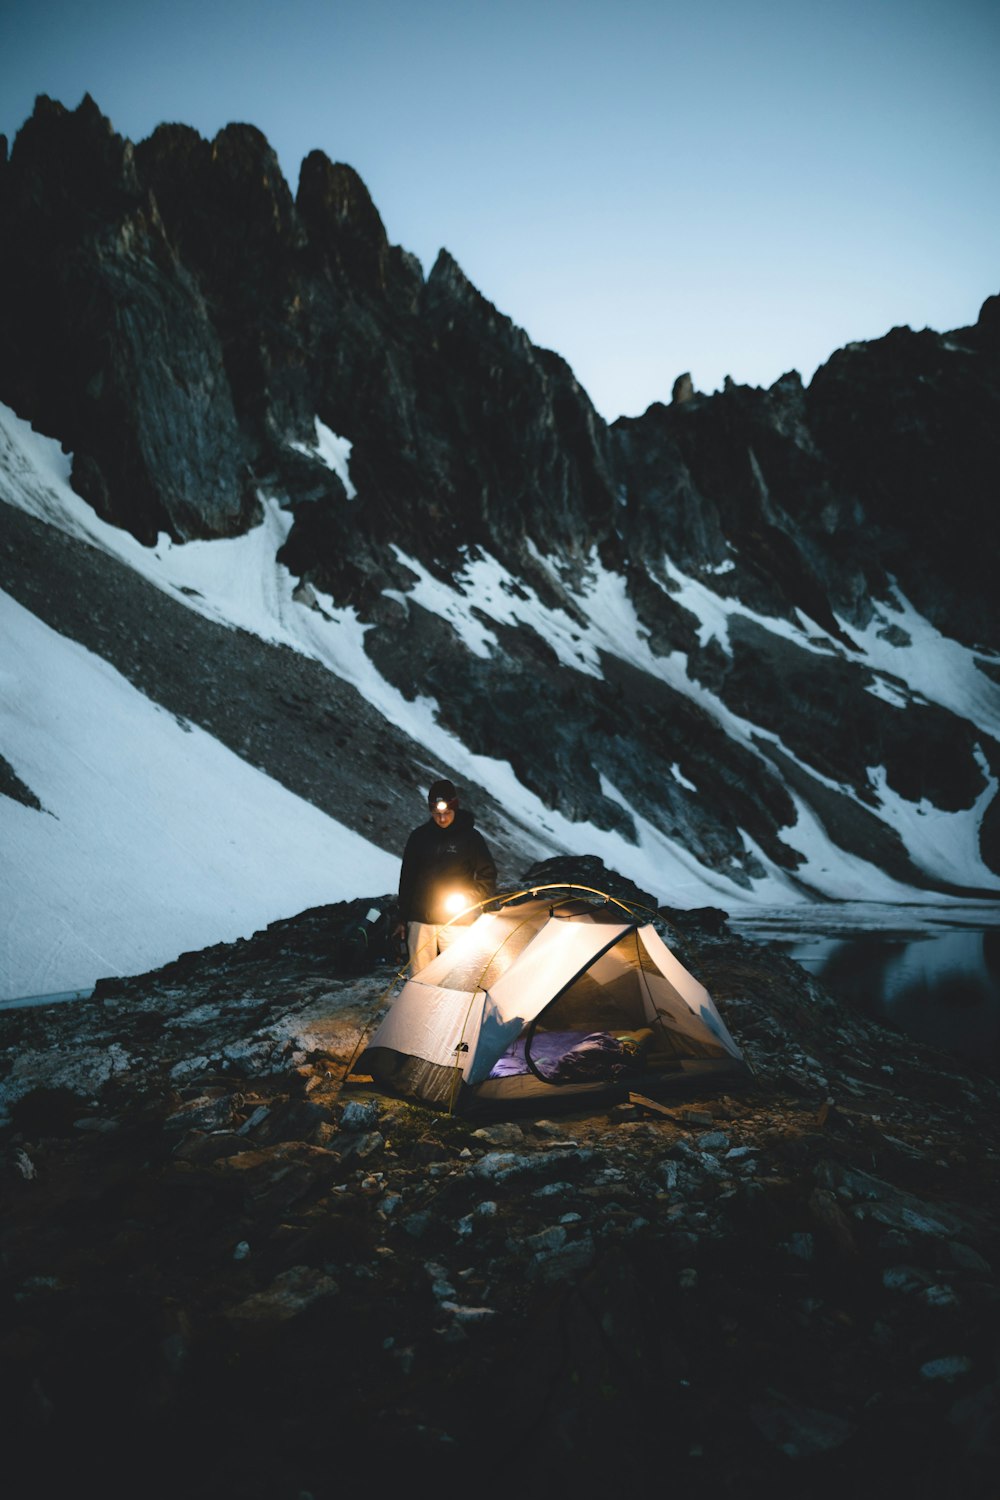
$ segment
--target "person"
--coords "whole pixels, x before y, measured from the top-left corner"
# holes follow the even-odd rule
[[[477,904],[495,893],[497,870],[487,844],[475,826],[472,813],[460,807],[458,794],[451,780],[435,780],[428,792],[429,819],[413,830],[408,839],[403,854],[399,888],[399,934],[405,931],[412,973],[416,973],[457,937],[462,926],[470,924],[480,914]],[[452,917],[469,907],[476,907],[446,927]]]

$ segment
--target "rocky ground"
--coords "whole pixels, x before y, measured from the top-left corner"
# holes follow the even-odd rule
[[[9,1428],[1,1466],[11,1497],[93,1492],[256,1500],[327,1500],[354,1483],[436,1482],[500,1494],[656,1492],[695,1496],[991,1493],[1000,1437],[996,1174],[1000,1129],[997,1082],[845,1011],[779,951],[736,938],[718,913],[661,912],[661,931],[710,990],[756,1075],[738,1094],[653,1099],[638,1085],[618,1102],[562,1114],[557,1099],[536,1114],[482,1124],[442,1115],[381,1094],[344,1073],[393,989],[391,963],[359,975],[335,975],[338,933],[364,902],[316,910],[133,980],[103,982],[92,1001],[0,1014],[2,1397]]]

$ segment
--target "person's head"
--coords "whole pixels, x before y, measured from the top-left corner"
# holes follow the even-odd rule
[[[443,779],[434,782],[428,792],[428,803],[432,820],[441,828],[448,828],[454,820],[458,804],[458,796],[455,786],[451,781]]]

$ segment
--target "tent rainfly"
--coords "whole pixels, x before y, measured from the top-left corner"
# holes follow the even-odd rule
[[[509,899],[499,910],[484,913],[426,967],[409,978],[352,1070],[391,1090],[466,1115],[524,1103],[532,1105],[600,1094],[666,1091],[681,1082],[747,1081],[750,1073],[706,989],[680,963],[653,928],[611,897],[598,904],[580,898],[540,899],[537,891]]]

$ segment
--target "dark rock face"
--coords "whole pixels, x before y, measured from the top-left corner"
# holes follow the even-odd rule
[[[0,755],[0,794],[8,797],[36,811],[42,811],[42,806],[38,799],[19,777],[7,761]]]
[[[805,424],[804,391],[794,372],[766,392],[729,384],[721,395],[651,407],[642,418],[620,420],[613,428],[620,447],[639,539],[651,549],[657,538],[669,537],[672,555],[683,569],[692,574],[733,561],[736,571],[723,577],[719,586],[764,613],[790,617],[796,607],[834,636],[843,638],[830,608],[859,592],[862,584],[845,573],[842,590],[831,599],[829,581],[823,574],[830,535],[856,524],[851,495],[838,489]],[[802,532],[801,516],[805,499],[822,515],[826,533],[825,544]]]
[[[294,258],[302,238],[290,194],[274,155],[263,136],[250,126],[230,125],[209,144],[186,126],[162,126],[135,152],[136,174],[158,206],[166,236],[180,261],[196,281],[213,317],[232,400],[251,453],[271,426],[282,434],[305,428],[304,389],[295,314],[299,295]]]
[[[765,612],[800,610],[836,636],[831,609],[862,626],[871,618],[871,597],[885,597],[890,579],[941,629],[972,645],[989,642],[996,632],[986,575],[999,553],[995,507],[990,500],[1000,468],[1000,440],[996,418],[1000,381],[991,298],[974,327],[943,335],[900,328],[872,343],[851,345],[835,354],[804,390],[796,373],[786,375],[767,391],[729,385],[720,396],[688,398],[614,425],[643,526],[650,506],[670,527],[677,559],[690,570],[724,561],[723,535],[736,553],[737,572],[729,584]]]
[[[473,288],[452,258],[442,251],[428,280],[422,307],[435,354],[438,420],[449,437],[454,455],[449,473],[451,496],[466,503],[456,517],[461,525],[456,541],[495,547],[530,537],[543,552],[586,553],[593,539],[603,540],[614,495],[614,480],[608,464],[608,441],[604,426],[563,360],[537,348]]]
[[[990,598],[1000,544],[1000,527],[995,500],[1000,463],[1000,433],[996,419],[1000,388],[1000,368],[990,298],[976,326],[945,335],[899,328],[871,344],[851,345],[835,354],[813,379],[807,397],[808,419],[818,445],[834,462],[840,483],[857,497],[883,568],[896,579],[915,605],[941,629],[973,645],[990,643],[995,637],[996,613]]]
[[[805,389],[794,371],[766,391],[735,386],[705,397],[682,375],[669,403],[606,427],[565,362],[530,339],[476,290],[444,249],[426,280],[415,258],[389,243],[376,207],[355,171],[314,151],[304,160],[294,198],[264,137],[250,125],[229,125],[210,143],[184,125],[163,125],[136,148],[116,135],[89,97],[73,114],[43,98],[0,166],[0,398],[74,453],[73,486],[104,517],[150,543],[162,528],[176,539],[231,536],[254,522],[260,494],[275,496],[294,518],[279,558],[298,579],[359,612],[373,665],[408,698],[434,697],[439,719],[473,751],[506,762],[547,807],[637,840],[636,815],[716,872],[744,886],[764,871],[751,843],[792,878],[804,860],[786,840],[802,798],[834,844],[917,886],[953,889],[953,882],[916,867],[873,795],[872,769],[903,799],[968,812],[997,770],[996,490],[1000,466],[1000,298],[989,299],[976,326],[947,335],[903,329],[836,353]],[[634,643],[600,653],[600,672],[568,669],[539,623],[496,621],[480,610],[491,644],[477,655],[449,619],[412,598],[417,568],[461,593],[464,570],[490,557],[511,596],[535,601],[583,635],[600,612],[588,587],[601,568],[624,581]],[[880,616],[884,641],[906,648],[896,588],[939,630],[980,652],[984,714],[974,724],[863,663],[855,635]],[[316,419],[350,442],[353,498],[316,449]],[[985,817],[981,857],[997,870],[996,814]],[[706,629],[698,590],[726,625]]]
[[[0,396],[78,453],[81,490],[109,516],[149,541],[153,524],[163,524],[176,536],[227,534],[242,512],[194,505],[175,471],[185,450],[201,496],[241,492],[250,478],[286,478],[289,440],[311,440],[313,416],[352,436],[354,479],[365,501],[349,530],[383,541],[389,530],[405,551],[450,562],[468,545],[524,536],[529,518],[540,546],[591,534],[612,493],[606,430],[563,360],[538,349],[470,285],[450,255],[442,252],[425,286],[416,260],[388,243],[378,214],[357,174],[315,152],[304,161],[295,203],[264,138],[250,126],[228,126],[209,144],[186,126],[163,126],[136,149],[119,138],[88,98],[73,115],[45,99],[19,135],[4,180],[5,260],[15,341],[3,370]],[[313,560],[319,581],[339,583],[343,557]],[[126,436],[136,451],[128,468],[112,466],[111,449]],[[56,333],[67,327],[79,356],[59,365]],[[216,473],[200,433],[211,434],[228,467]],[[143,466],[147,499],[136,498],[135,470]],[[334,504],[343,496],[328,478]]]
[[[947,811],[971,806],[987,783],[973,756],[976,735],[971,725],[956,723],[954,716],[932,705],[909,703],[904,707],[883,700],[868,691],[872,677],[840,657],[814,653],[774,635],[751,620],[737,618],[730,629],[734,657],[720,687],[723,700],[737,712],[782,736],[789,749],[820,773],[849,786],[861,766],[884,765],[889,786],[911,802],[925,798]],[[861,803],[874,801],[870,787],[859,779],[854,788]],[[913,756],[914,735],[921,745],[921,755]]]
[[[74,453],[75,486],[100,514],[150,543],[161,528],[178,537],[230,534],[243,528],[255,513],[246,462],[217,338],[201,292],[168,243],[156,205],[138,178],[132,146],[116,135],[88,97],[73,115],[45,99],[19,135],[2,176],[3,233],[0,248],[5,353],[0,372],[0,397]]]

